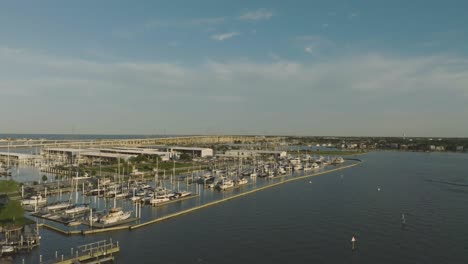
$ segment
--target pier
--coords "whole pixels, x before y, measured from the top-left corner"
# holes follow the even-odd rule
[[[357,163],[325,171],[311,174],[289,179],[279,182],[275,183],[255,189],[235,195],[219,200],[211,202],[192,208],[182,211],[166,216],[148,221],[137,225],[130,226],[130,230],[140,228],[145,226],[163,221],[179,216],[192,212],[212,206],[232,200],[241,197],[267,189],[275,187],[286,183],[305,179],[311,177],[318,176],[324,174],[333,172],[338,171],[349,168],[359,165],[361,161]]]
[[[293,178],[287,179],[248,191],[241,193],[219,200],[214,201],[191,208],[165,216],[147,221],[139,224],[131,225],[122,225],[137,220],[133,219],[120,223],[121,225],[109,227],[110,226],[100,226],[93,223],[93,227],[96,227],[96,229],[69,231],[44,224],[40,225],[63,235],[89,235],[120,230],[132,230],[161,222],[173,218],[180,216],[206,208],[229,201],[238,198],[242,197],[287,183],[295,181],[303,180],[307,178],[313,177],[346,169],[359,165],[362,161],[358,159],[351,159],[357,162],[350,165],[340,167],[325,171],[305,175]],[[187,197],[186,199],[190,199],[196,197],[195,195],[191,197]],[[181,201],[177,200],[176,201],[172,201],[169,203]],[[90,223],[82,223],[88,225]]]
[[[79,246],[74,252],[71,248],[71,254],[67,256],[63,255],[63,254],[59,256],[58,252],[56,252],[56,257],[55,259],[42,262],[42,255],[40,258],[40,263],[49,264],[59,264],[94,263],[101,263],[114,260],[114,254],[120,251],[119,241],[113,242],[111,238],[109,241],[104,240],[100,241]]]

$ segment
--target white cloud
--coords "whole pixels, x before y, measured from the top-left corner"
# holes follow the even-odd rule
[[[468,126],[451,117],[455,114],[468,116],[468,60],[459,56],[442,55],[436,56],[413,56],[405,57],[382,53],[353,54],[308,62],[292,61],[277,57],[269,61],[260,62],[248,59],[223,61],[211,60],[191,66],[159,61],[152,62],[126,61],[106,63],[96,61],[61,57],[39,52],[0,47],[0,70],[3,74],[0,80],[0,96],[4,102],[0,105],[0,122],[5,123],[11,115],[7,114],[15,109],[16,120],[27,122],[29,114],[43,115],[45,121],[57,118],[55,122],[71,123],[69,116],[85,110],[93,113],[84,115],[83,126],[89,123],[98,126],[104,118],[112,120],[117,115],[123,115],[131,122],[139,122],[133,127],[141,127],[165,116],[172,120],[186,120],[185,124],[190,124],[189,118],[200,124],[204,116],[208,116],[210,122],[227,129],[232,125],[247,124],[252,125],[261,118],[271,119],[272,126],[278,127],[274,120],[290,120],[284,126],[293,131],[307,131],[303,124],[287,118],[301,111],[311,111],[319,115],[332,116],[333,123],[324,119],[324,127],[334,127],[345,134],[362,129],[376,129],[380,126],[390,129],[382,115],[403,126],[411,127],[425,119],[431,111],[446,122],[448,134],[461,134],[468,131]],[[414,135],[438,128],[438,122],[429,122],[424,124],[424,130],[417,127],[410,129]],[[40,101],[40,107],[27,110],[27,104]],[[17,110],[17,97],[23,97],[23,108]],[[237,117],[243,117],[240,123],[222,123]],[[111,122],[106,126],[110,129],[117,129],[121,126]],[[321,97],[311,105],[311,99]],[[354,128],[349,119],[359,125]],[[139,118],[133,120],[132,116],[137,114]],[[52,129],[54,124],[47,123]],[[178,110],[181,116],[175,116]],[[412,115],[399,114],[407,112]],[[454,120],[452,125],[448,120]]]
[[[242,14],[238,17],[241,20],[267,20],[271,18],[274,15],[272,11],[267,9],[259,9],[257,10],[251,11],[247,11]]]
[[[219,41],[223,41],[234,37],[240,35],[240,33],[236,32],[227,32],[229,33],[216,34],[211,36],[212,39]]]
[[[200,18],[181,20],[170,20],[148,19],[143,23],[132,26],[112,29],[111,34],[113,37],[128,39],[140,34],[143,34],[148,31],[155,30],[161,28],[203,28],[210,27],[224,23],[227,19],[227,17],[208,17],[206,18]]]
[[[224,23],[226,21],[226,17],[209,17],[205,18],[199,18],[184,20],[165,20],[151,19],[146,21],[144,25],[145,29],[152,29],[166,27],[182,27],[205,26],[211,26]]]
[[[310,54],[314,54],[324,50],[334,45],[333,44],[332,42],[326,38],[316,35],[306,35],[302,36],[299,36],[293,39],[299,44],[299,46],[304,48],[304,51]]]
[[[311,54],[314,53],[314,47],[310,46],[308,46],[304,48],[304,51]]]
[[[351,19],[352,19],[359,16],[360,14],[357,12],[354,12],[350,13],[348,17]]]

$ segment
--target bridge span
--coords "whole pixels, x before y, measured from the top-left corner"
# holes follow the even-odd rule
[[[106,139],[84,140],[39,140],[35,139],[25,140],[13,140],[15,139],[0,142],[0,149],[13,148],[21,148],[38,147],[42,148],[53,147],[82,147],[127,146],[163,145],[188,145],[211,144],[216,144],[223,143],[227,144],[237,142],[247,143],[270,142],[279,142],[284,139],[284,137],[270,136],[245,136],[224,135],[220,136],[184,136],[152,138],[128,139]]]

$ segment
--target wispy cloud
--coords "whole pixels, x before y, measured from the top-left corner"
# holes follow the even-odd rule
[[[4,102],[0,106],[0,123],[5,123],[13,115],[17,122],[10,122],[11,129],[18,129],[20,120],[24,120],[26,132],[32,121],[36,129],[50,129],[59,131],[72,122],[78,122],[92,131],[100,130],[122,131],[122,125],[114,122],[102,123],[117,116],[130,120],[126,124],[139,129],[139,133],[153,129],[146,124],[157,122],[177,126],[169,120],[186,120],[180,129],[197,125],[206,118],[225,131],[233,127],[247,129],[263,118],[272,124],[279,133],[285,133],[277,127],[277,119],[285,120],[288,129],[305,133],[318,133],[304,126],[302,120],[296,122],[287,117],[306,109],[317,113],[317,118],[325,114],[323,127],[330,127],[347,134],[380,133],[396,130],[388,125],[388,119],[398,123],[421,135],[440,128],[441,123],[433,122],[434,118],[443,122],[443,127],[454,127],[445,133],[452,135],[461,135],[468,130],[468,125],[458,121],[468,115],[468,60],[462,56],[441,55],[435,56],[399,56],[376,52],[341,55],[325,60],[315,60],[308,63],[277,58],[270,61],[241,60],[209,61],[193,65],[182,65],[174,62],[154,61],[150,62],[126,61],[99,62],[74,58],[66,58],[46,53],[0,47],[0,72],[5,73],[0,81],[0,95]],[[18,111],[15,104],[21,96],[24,103],[22,110]],[[319,94],[322,99],[311,105],[309,100]],[[154,111],[159,111],[167,117],[154,117]],[[350,117],[357,126],[348,126]],[[304,40],[317,39],[312,36],[303,36]],[[435,111],[437,116],[427,115],[428,111]],[[286,103],[285,107],[278,111],[278,105]],[[225,122],[238,118],[239,122]],[[265,94],[269,94],[269,100],[264,100]],[[352,109],[348,114],[342,109]],[[324,133],[336,130],[320,130]],[[181,95],[173,98],[174,93]]]
[[[305,52],[311,54],[316,54],[321,51],[325,49],[333,46],[333,43],[328,39],[324,37],[317,35],[302,35],[304,36],[299,36],[294,39],[296,43],[297,44],[301,47],[303,47]]]
[[[267,20],[271,18],[274,14],[273,11],[266,9],[257,9],[259,10],[247,11],[245,12],[238,17],[241,20]]]
[[[238,32],[227,32],[229,33],[216,34],[211,36],[212,39],[219,41],[223,41],[234,37],[240,35],[240,33]]]
[[[205,17],[207,18],[202,18],[175,20],[168,20],[150,19],[141,24],[136,25],[123,28],[118,28],[112,29],[111,33],[114,37],[121,38],[131,38],[137,35],[142,34],[148,31],[155,30],[162,28],[211,28],[214,26],[222,24],[229,18],[226,17]]]
[[[166,27],[180,27],[203,26],[211,26],[224,23],[225,22],[227,18],[225,17],[209,17],[205,18],[200,18],[184,20],[165,20],[151,19],[146,21],[144,25],[144,27],[148,29],[152,29]]]
[[[353,12],[349,14],[348,17],[348,18],[352,19],[358,17],[360,15],[359,12]]]
[[[304,51],[310,54],[313,54],[314,53],[316,48],[313,46],[308,46],[304,48]]]

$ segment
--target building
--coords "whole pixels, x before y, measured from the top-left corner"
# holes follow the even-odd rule
[[[119,158],[126,161],[132,157],[136,157],[142,155],[149,157],[149,158],[159,156],[164,161],[169,160],[173,155],[173,153],[160,151],[152,149],[130,148],[104,148],[98,149],[94,148],[84,149],[62,148],[46,148],[48,149],[43,149],[42,154],[45,159],[52,162],[56,162],[66,164],[71,164],[84,163],[91,164],[96,161],[109,162],[116,162]]]
[[[131,148],[118,147],[114,148],[110,148],[100,149],[98,150],[102,153],[112,153],[121,154],[132,155],[136,156],[141,155],[151,158],[152,157],[158,156],[162,159],[160,160],[166,161],[172,158],[173,154],[172,152],[162,151],[157,150],[159,149],[143,148]]]
[[[22,153],[2,152],[0,152],[0,160],[5,161],[3,162],[18,163],[33,163],[36,161],[41,159],[41,156],[39,155],[28,154]]]
[[[443,146],[438,146],[434,149],[437,151],[445,151],[445,147]]]
[[[171,152],[176,152],[183,153],[195,156],[196,157],[209,157],[213,156],[213,149],[209,148],[188,147],[187,147],[171,147],[167,150]]]
[[[209,148],[192,147],[188,147],[168,146],[153,146],[149,149],[155,149],[161,151],[172,153],[182,153],[190,155],[194,157],[200,157],[204,158],[205,157],[209,157],[213,156],[213,149]]]

